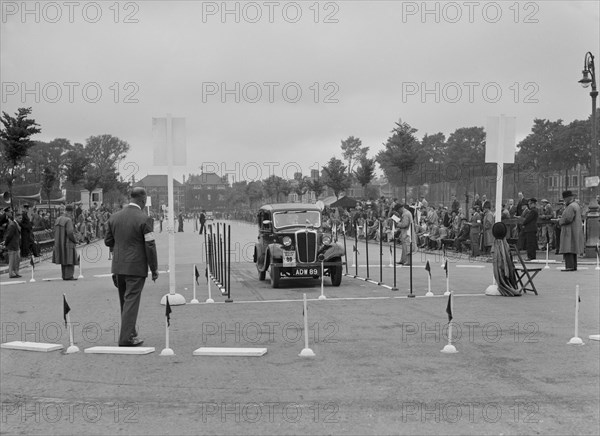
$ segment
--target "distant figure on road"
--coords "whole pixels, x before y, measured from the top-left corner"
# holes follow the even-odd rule
[[[205,227],[206,217],[205,210],[202,210],[202,211],[199,218],[200,226],[199,234],[203,234],[204,231],[205,233]]]
[[[115,276],[119,294],[121,313],[121,327],[119,339],[119,346],[140,346],[144,341],[137,337],[136,323],[141,299],[141,294],[150,268],[154,282],[158,277],[158,268],[157,255],[153,230],[153,220],[144,213],[147,196],[145,189],[137,186],[131,192],[131,203],[120,211],[112,215],[108,220],[105,244],[113,249],[113,255],[111,272]]]
[[[54,249],[52,262],[61,265],[62,280],[77,280],[74,276],[75,265],[79,265],[78,255],[76,250],[77,240],[74,235],[73,212],[73,205],[67,205],[62,215],[57,219],[55,224]]]
[[[180,210],[180,212],[178,216],[178,232],[182,232],[184,231],[183,226],[184,228],[184,219],[183,210]]]

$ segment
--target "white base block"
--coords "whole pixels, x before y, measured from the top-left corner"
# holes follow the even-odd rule
[[[56,281],[63,280],[62,278],[44,278],[43,281]]]
[[[451,293],[452,292],[446,291],[445,291],[443,295],[445,296],[449,296]]]
[[[203,347],[196,349],[193,353],[194,356],[242,356],[257,357],[262,356],[267,353],[267,348],[238,348],[216,347]]]
[[[430,297],[434,296],[434,293],[430,291],[428,291],[425,295],[426,297]]]
[[[210,298],[206,300],[206,303],[214,303],[214,299]]]
[[[320,295],[318,298],[318,300],[325,300],[327,299],[325,295]]]
[[[36,282],[36,280],[32,278],[32,279],[29,280],[30,283],[32,283]]]
[[[584,345],[584,343],[581,338],[577,337],[572,337],[567,344],[572,345]]]
[[[448,344],[441,350],[440,350],[441,352],[446,353],[458,353],[454,345]]]
[[[74,345],[70,346],[69,346],[66,351],[66,354],[71,354],[76,353],[80,351],[78,347]]]
[[[12,341],[0,345],[0,348],[13,349],[20,350],[33,351],[46,352],[60,350],[64,347],[60,344],[40,343],[34,342]]]
[[[170,348],[166,348],[161,351],[160,356],[173,356],[175,355],[174,351]]]
[[[174,293],[176,294],[169,294],[171,293],[164,295],[161,299],[160,304],[162,305],[166,305],[166,298],[168,295],[169,299],[169,305],[172,306],[181,305],[185,305],[186,303],[185,297],[184,297],[180,294]]]
[[[83,351],[86,353],[97,354],[129,354],[140,355],[153,353],[156,349],[153,347],[130,347],[108,346],[97,346],[93,347],[87,348]]]
[[[600,335],[590,335],[589,338],[591,340],[600,341]]]
[[[190,302],[190,304],[199,304],[199,300],[196,299],[192,299]]]
[[[485,295],[492,296],[499,296],[503,295],[499,292],[498,287],[497,285],[491,285],[487,287],[485,291]]]
[[[312,357],[316,356],[312,349],[308,348],[304,348],[299,355],[299,356],[304,357]]]

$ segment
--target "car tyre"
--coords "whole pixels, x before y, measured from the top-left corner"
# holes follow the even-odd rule
[[[259,279],[260,281],[264,281],[266,278],[266,270],[264,271],[260,271],[259,269]]]
[[[277,288],[279,287],[280,277],[280,268],[276,266],[272,265],[270,271],[270,275],[271,287],[273,288]]]

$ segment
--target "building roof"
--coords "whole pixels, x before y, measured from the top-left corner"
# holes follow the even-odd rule
[[[168,175],[148,175],[147,176],[135,183],[133,186],[154,187],[168,187]],[[183,186],[180,182],[173,178],[173,185],[176,187],[181,187]]]
[[[228,186],[227,176],[222,177],[218,176],[214,171],[209,173],[203,173],[199,175],[191,175],[187,182],[188,184],[197,185],[223,185]]]

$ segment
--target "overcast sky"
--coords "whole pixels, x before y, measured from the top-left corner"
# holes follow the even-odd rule
[[[187,167],[178,167],[175,175],[200,171],[200,166],[231,178],[265,178],[271,173],[290,178],[297,169],[307,175],[334,155],[341,157],[340,141],[351,135],[360,138],[372,157],[379,151],[399,118],[418,129],[418,136],[440,132],[448,135],[458,127],[485,126],[487,116],[504,114],[517,117],[517,142],[528,134],[535,117],[570,121],[589,117],[592,100],[579,84],[585,52],[600,53],[600,1],[475,2],[369,1],[231,2],[171,1],[103,2],[1,2],[2,12],[0,51],[3,112],[14,113],[18,107],[30,107],[43,132],[34,138],[46,141],[61,137],[84,143],[89,136],[109,133],[132,145],[127,161],[139,166],[136,178],[167,171],[152,164],[152,117],[186,117],[188,157]],[[127,177],[133,170],[129,166],[121,172]]]

